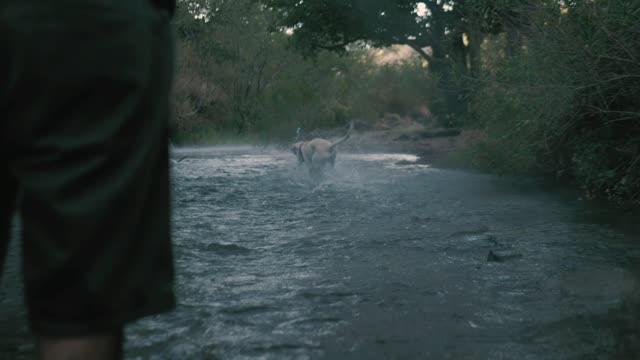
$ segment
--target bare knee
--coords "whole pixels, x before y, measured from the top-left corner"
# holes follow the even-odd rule
[[[111,335],[98,335],[71,337],[41,337],[38,341],[38,359],[43,360],[76,360],[85,359],[108,360],[119,360],[123,359],[123,336],[121,331]]]

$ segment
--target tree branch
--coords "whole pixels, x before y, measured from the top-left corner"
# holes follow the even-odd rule
[[[321,49],[329,51],[344,50],[344,48],[352,42],[353,41],[348,41],[346,40],[341,43],[333,45],[318,45],[317,47]]]
[[[427,60],[430,64],[434,63],[434,61],[433,57],[426,53],[420,46],[415,43],[407,43],[408,47],[409,46],[420,55],[423,59]]]

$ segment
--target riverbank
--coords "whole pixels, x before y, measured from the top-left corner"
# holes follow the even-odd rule
[[[442,167],[470,167],[471,158],[466,155],[468,151],[483,138],[482,132],[475,130],[428,127],[406,120],[393,124],[383,122],[373,125],[362,123],[356,124],[355,129],[349,140],[339,145],[340,152],[353,153],[406,153],[417,155],[419,163]],[[195,145],[245,145],[274,146],[279,148],[286,149],[295,141],[293,137],[289,140],[276,140],[257,134],[244,135],[217,133],[212,132],[185,143],[181,140],[176,146]],[[345,128],[340,127],[335,129],[313,130],[303,136],[303,140],[319,137],[334,140],[344,135]]]
[[[573,178],[569,170],[553,171],[527,165],[528,158],[522,159],[522,163],[507,159],[512,150],[507,144],[496,147],[496,141],[488,142],[486,134],[482,130],[459,128],[444,128],[433,126],[425,126],[408,118],[401,118],[397,116],[385,116],[376,123],[360,122],[356,121],[355,130],[350,139],[339,146],[341,153],[406,153],[418,156],[417,163],[439,168],[460,169],[488,173],[518,175],[545,179],[548,186],[574,190],[577,198],[602,202],[615,207],[638,209],[638,203],[614,197],[598,196],[580,181]],[[293,137],[288,140],[270,140],[263,136],[254,135],[242,137],[226,136],[218,137],[217,140],[203,142],[210,144],[250,144],[276,147],[285,150],[295,141]],[[314,130],[302,135],[303,140],[318,137],[332,139],[336,139],[344,135],[346,126],[325,130]]]
[[[480,130],[409,127],[401,127],[382,130],[368,130],[357,133],[346,143],[340,147],[347,152],[382,152],[405,153],[413,154],[418,156],[417,163],[439,168],[471,170],[475,172],[505,174],[502,170],[490,167],[496,160],[488,161],[483,145],[487,135]],[[592,202],[601,206],[630,211],[636,214],[640,211],[640,207],[638,202],[595,196],[576,180],[561,173],[521,173],[515,172],[510,175],[521,175],[542,180],[546,187],[560,189],[574,193],[577,199]]]
[[[469,130],[434,128],[396,128],[388,130],[372,130],[357,133],[346,143],[340,147],[346,152],[377,152],[410,153],[418,156],[417,162],[440,167],[468,167],[470,159],[463,159],[467,151],[482,138],[482,133],[474,130]]]

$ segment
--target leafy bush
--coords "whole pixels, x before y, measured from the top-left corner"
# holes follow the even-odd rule
[[[356,50],[340,55],[325,51],[312,58],[306,58],[288,47],[288,35],[268,28],[271,14],[253,0],[241,0],[230,2],[210,0],[188,7],[180,7],[176,20],[178,31],[178,74],[176,82],[175,107],[176,115],[172,124],[175,140],[181,142],[217,141],[222,136],[244,137],[248,135],[262,141],[289,141],[295,136],[298,126],[309,132],[315,129],[340,127],[352,119],[374,122],[384,112],[410,113],[412,109],[427,105],[434,91],[431,79],[419,62],[410,62],[378,67],[366,50]],[[202,19],[195,18],[204,8],[207,15]]]
[[[521,52],[507,58],[501,50],[504,45],[499,35],[485,42],[483,50],[484,75],[475,85],[470,114],[474,126],[485,128],[489,136],[476,153],[476,161],[487,168],[494,168],[501,172],[515,173],[540,172],[573,180],[581,186],[589,197],[603,197],[616,201],[640,201],[640,51],[640,3],[621,0],[601,0],[570,3],[565,9],[553,2],[543,2],[529,9],[531,22],[526,29]]]

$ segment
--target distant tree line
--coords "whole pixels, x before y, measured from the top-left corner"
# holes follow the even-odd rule
[[[279,19],[276,13],[256,0],[201,0],[197,1],[179,1],[175,21],[178,40],[178,74],[176,82],[175,113],[172,129],[177,142],[215,142],[238,137],[259,141],[276,141],[292,139],[298,126],[309,131],[319,128],[333,128],[344,125],[351,119],[375,120],[383,113],[391,111],[404,115],[429,102],[435,88],[421,61],[414,60],[392,65],[381,66],[375,64],[370,51],[361,49],[342,54],[325,50],[317,50],[312,58],[292,47],[292,32],[277,25]]]
[[[601,197],[620,202],[640,202],[640,2],[620,0],[427,0],[419,2],[406,0],[262,0],[275,13],[278,25],[297,29],[292,38],[294,45],[305,53],[314,53],[320,50],[345,51],[352,44],[365,43],[375,47],[399,43],[409,45],[429,63],[429,71],[436,80],[441,99],[432,99],[432,111],[447,123],[481,128],[487,137],[468,155],[473,166],[502,173],[524,173],[545,174],[573,181],[582,187],[588,197]]]
[[[313,127],[334,126],[352,118],[374,119],[386,111],[409,112],[416,106],[427,105],[436,124],[479,129],[485,136],[462,157],[466,165],[504,174],[542,174],[575,182],[589,196],[620,202],[640,202],[640,1],[614,0],[319,0],[182,0],[176,18],[181,58],[176,95],[176,132],[189,139],[230,131],[285,139],[297,126]],[[398,44],[410,46],[422,60],[387,66],[376,66],[367,50]]]

